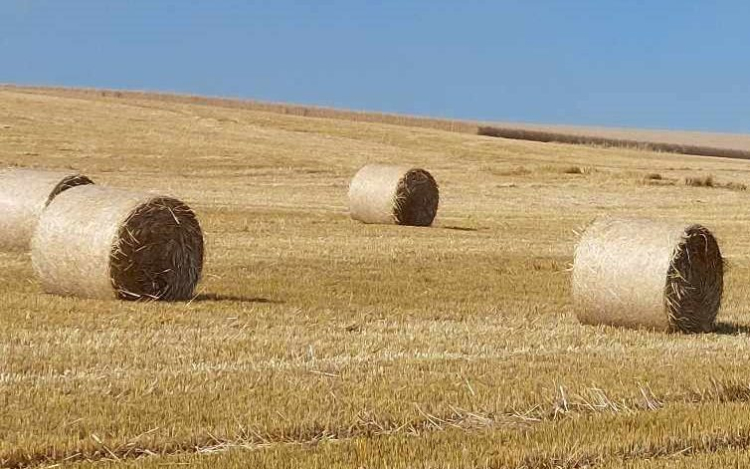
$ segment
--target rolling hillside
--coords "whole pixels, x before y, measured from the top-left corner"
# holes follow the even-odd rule
[[[4,467],[155,467],[190,464],[201,467],[402,468],[598,467],[721,467],[749,460],[750,444],[750,274],[749,195],[750,161],[488,138],[471,133],[472,123],[444,123],[343,113],[311,118],[315,112],[235,103],[134,93],[0,87],[0,165],[78,169],[101,184],[166,193],[187,201],[197,212],[206,235],[207,262],[198,297],[188,303],[134,303],[61,298],[43,294],[34,279],[27,253],[0,253],[0,402],[0,461]],[[594,218],[605,213],[702,222],[716,232],[729,265],[724,303],[716,333],[697,335],[668,334],[579,325],[570,297],[570,267],[578,232]],[[347,182],[361,165],[375,161],[421,165],[431,170],[441,186],[441,208],[432,228],[363,225],[348,219]],[[658,138],[746,148],[750,137],[661,133]],[[712,176],[713,188],[684,184]]]

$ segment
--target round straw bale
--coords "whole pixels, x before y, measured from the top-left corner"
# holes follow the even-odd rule
[[[717,241],[710,231],[701,225],[636,219],[620,219],[602,218],[587,228],[576,249],[573,273],[573,292],[579,320],[587,324],[602,324],[667,331],[706,332],[713,329],[723,293],[723,259]]]
[[[428,226],[432,224],[437,212],[439,200],[439,193],[436,181],[428,171],[416,168],[375,164],[370,164],[360,169],[351,182],[349,190],[349,203],[351,218],[367,223],[395,224],[417,226]]]
[[[65,192],[56,198],[43,213],[32,241],[32,264],[44,290],[49,293],[100,299],[117,298],[129,300],[154,299],[174,301],[190,299],[201,276],[204,248],[201,228],[193,211],[181,201],[172,198],[94,186],[83,186]]]
[[[24,250],[29,248],[30,242],[39,219],[46,206],[58,195],[69,188],[93,183],[90,179],[75,172],[67,171],[51,171],[15,168],[11,168],[0,171],[0,249],[9,250]]]

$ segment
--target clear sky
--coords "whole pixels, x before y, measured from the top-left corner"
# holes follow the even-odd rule
[[[506,121],[750,132],[750,1],[525,0],[467,1],[351,0],[321,1],[135,0],[0,0],[0,82],[171,91],[446,117]]]

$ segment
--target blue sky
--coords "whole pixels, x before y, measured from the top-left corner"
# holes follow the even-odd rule
[[[302,1],[14,0],[0,0],[0,82],[171,91],[457,118],[547,123],[750,132],[750,2],[734,1],[503,0],[491,1]]]

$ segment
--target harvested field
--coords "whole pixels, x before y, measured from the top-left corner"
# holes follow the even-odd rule
[[[564,125],[550,125],[509,122],[477,122],[359,111],[342,110],[322,107],[272,103],[259,101],[160,93],[146,93],[137,91],[32,87],[20,87],[5,84],[4,88],[13,91],[75,98],[117,100],[144,100],[143,106],[148,106],[150,102],[194,105],[284,114],[290,116],[344,120],[351,122],[386,124],[494,136],[531,141],[566,143],[623,148],[630,148],[708,156],[720,156],[743,159],[750,159],[750,135],[712,132],[668,130],[649,130],[626,128],[587,127]]]
[[[185,202],[196,212],[205,235],[206,260],[196,299],[179,303],[138,303],[58,297],[42,293],[27,253],[1,252],[0,313],[0,461],[7,467],[159,467],[189,463],[204,467],[460,467],[644,467],[649,464],[721,467],[750,455],[750,243],[747,192],[681,184],[643,184],[644,179],[676,181],[710,176],[723,184],[750,184],[750,161],[508,140],[429,128],[296,115],[137,96],[0,88],[0,164],[78,170],[101,185],[166,194]],[[596,217],[603,215],[697,222],[711,228],[727,261],[723,299],[715,333],[669,334],[579,324],[571,297],[571,268],[578,233]],[[348,218],[347,188],[355,171],[372,160],[394,165],[416,162],[440,177],[440,210],[431,228],[362,224]]]

